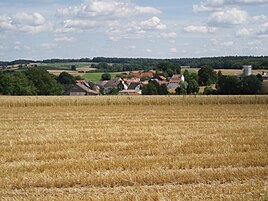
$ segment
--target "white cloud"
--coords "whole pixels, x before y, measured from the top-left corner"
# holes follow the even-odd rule
[[[251,34],[251,30],[250,30],[246,28],[243,28],[241,29],[236,32],[236,36],[241,37],[250,36]]]
[[[101,0],[103,1],[95,0],[85,0],[83,3],[77,6],[69,7],[68,8],[58,9],[57,13],[61,16],[85,17],[94,17],[110,19],[115,17],[118,18],[118,17],[122,18],[134,16],[144,14],[157,14],[161,13],[161,11],[155,8],[151,7],[147,7],[139,6],[135,4],[128,0]]]
[[[224,11],[219,11],[212,13],[210,17],[209,18],[209,23],[215,25],[236,25],[245,23],[248,19],[248,15],[246,11],[241,10],[237,8],[233,8],[229,9],[225,9]]]
[[[222,46],[229,47],[234,45],[234,41],[225,41],[217,39],[213,39],[209,40],[211,41],[213,45],[218,46]]]
[[[206,1],[204,3],[204,1],[199,4],[197,4],[193,5],[193,11],[196,12],[205,12],[218,11],[222,9],[223,7],[228,6],[235,6],[250,5],[255,6],[257,5],[268,4],[268,0],[208,0]]]
[[[161,22],[161,20],[157,17],[155,16],[150,19],[145,21],[142,21],[140,24],[142,28],[146,30],[147,29],[152,30],[150,29],[156,30],[154,29],[159,30],[163,30],[167,28],[167,26]]]
[[[166,38],[176,38],[177,37],[177,33],[173,32],[168,32],[170,33],[163,33],[162,32],[161,37]]]
[[[257,32],[257,36],[260,38],[268,38],[268,23],[264,23],[266,24],[262,24],[261,27]]]
[[[74,42],[75,40],[75,38],[73,37],[61,36],[63,37],[58,37],[53,40],[56,42],[62,42],[64,43],[67,42],[65,43],[70,42]]]
[[[268,19],[268,17],[264,15],[260,15],[258,16],[253,16],[252,19],[257,22],[262,21],[267,21]]]
[[[70,20],[65,20],[64,23],[64,28],[69,29],[73,29],[71,28],[75,29],[75,28],[83,30],[85,29],[89,29],[93,28],[97,26],[97,22],[96,21],[86,20],[76,20],[68,19]]]
[[[57,14],[63,18],[62,27],[56,30],[57,33],[66,33],[71,32],[92,30],[97,28],[105,31],[111,41],[116,41],[123,38],[141,38],[148,37],[144,35],[149,34],[155,31],[160,31],[165,29],[168,27],[155,15],[161,13],[161,11],[155,8],[147,6],[141,6],[134,3],[130,0],[84,0],[80,5],[68,7],[66,8],[58,9]],[[152,17],[146,20],[141,20],[141,17],[144,17],[148,15],[152,15]]]
[[[0,31],[7,32],[21,32],[34,34],[37,33],[51,31],[53,26],[51,23],[47,22],[47,20],[41,14],[36,12],[31,14],[23,12],[21,12],[11,16],[4,15],[0,16]]]
[[[213,27],[203,26],[199,26],[191,25],[184,28],[185,33],[186,32],[191,33],[202,33],[204,34],[209,33],[213,33],[217,31],[217,28]]]
[[[157,17],[153,17],[145,21],[140,22],[134,21],[125,24],[117,23],[111,24],[109,25],[109,29],[107,31],[107,36],[108,34],[110,40],[115,41],[117,41],[121,39],[138,39],[156,37],[161,37],[163,36],[161,32],[166,29],[166,25],[162,23],[160,19]],[[173,32],[170,36],[174,36]]]

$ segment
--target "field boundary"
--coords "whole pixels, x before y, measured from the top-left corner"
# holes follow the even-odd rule
[[[251,95],[227,96],[203,96],[205,95],[190,96],[186,96],[127,96],[109,96],[87,97],[78,97],[56,96],[0,96],[0,107],[11,107],[50,106],[81,106],[118,105],[128,105],[132,106],[139,105],[215,105],[238,104],[268,104],[268,95],[257,95],[249,96]]]

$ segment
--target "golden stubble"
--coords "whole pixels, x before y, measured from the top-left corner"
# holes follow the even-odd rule
[[[263,96],[229,97],[160,97],[95,97],[82,98],[70,97],[1,97],[0,122],[0,200],[6,200],[263,200],[267,199],[268,151],[268,112],[267,97]]]

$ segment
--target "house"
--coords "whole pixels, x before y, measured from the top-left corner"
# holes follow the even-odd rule
[[[130,76],[131,75],[135,78],[139,78],[139,79],[143,77],[150,77],[150,78],[154,76],[153,72],[136,72],[138,73],[134,72],[130,72]]]
[[[74,96],[80,96],[99,95],[99,91],[96,89],[91,89],[90,85],[87,81],[83,80],[80,80],[76,82],[70,89],[65,92],[65,95]]]
[[[172,83],[180,83],[181,81],[185,81],[184,75],[178,74],[174,74],[171,78],[169,82]]]
[[[130,83],[127,89],[129,90],[133,90],[140,91],[142,88],[140,83],[132,82],[134,83]]]
[[[118,89],[119,88],[123,89],[127,89],[128,86],[127,85],[121,78],[117,77],[116,77],[109,80],[101,81],[97,83],[97,86],[101,89],[103,89],[105,94],[109,94],[114,88]]]
[[[171,93],[176,93],[176,89],[181,86],[180,85],[178,82],[170,82],[167,86],[168,92]]]
[[[124,89],[120,91],[119,92],[120,95],[141,95],[142,93],[142,86],[141,84],[137,82],[134,82],[129,84],[127,89]]]
[[[156,79],[160,81],[166,81],[167,80],[166,77],[165,77],[161,75],[157,75],[157,74],[153,76],[153,79]]]

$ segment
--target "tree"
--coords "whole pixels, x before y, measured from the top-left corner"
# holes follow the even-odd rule
[[[186,82],[190,81],[190,74],[188,70],[185,70],[183,74]]]
[[[198,72],[199,80],[199,84],[203,86],[207,86],[213,84],[217,82],[217,74],[212,67],[206,66],[202,67]]]
[[[14,78],[12,82],[13,84],[13,94],[11,95],[36,95],[37,93],[37,89],[35,87],[23,72],[16,72],[13,74],[13,78]]]
[[[187,82],[182,82],[181,80],[180,85],[178,88],[176,88],[175,92],[176,90],[176,94],[181,95],[186,95],[187,94],[187,90],[188,84]]]
[[[167,86],[165,85],[161,85],[156,81],[150,81],[148,85],[145,85],[142,89],[142,94],[145,95],[167,95],[168,93]]]
[[[157,95],[158,93],[157,88],[154,84],[150,83],[149,84],[144,86],[142,90],[142,95]]]
[[[17,72],[13,73],[0,73],[0,94],[5,95],[35,95],[36,93],[36,89],[23,72]]]
[[[238,77],[232,76],[220,76],[217,85],[217,89],[218,93],[224,95],[239,94],[240,92],[240,81]]]
[[[104,73],[103,75],[102,73],[101,80],[105,81],[106,80],[111,80],[111,74],[107,73]]]
[[[169,62],[163,61],[157,64],[157,69],[161,71],[166,71],[171,68],[171,65],[173,65]]]
[[[100,62],[97,66],[98,69],[109,69],[109,67],[108,63],[104,62]]]
[[[76,71],[76,65],[71,65],[71,69],[72,71]]]
[[[0,72],[0,94],[3,95],[12,95],[13,93],[13,83],[12,85],[13,81],[12,76],[8,73],[4,73]]]
[[[188,83],[187,90],[187,94],[197,94],[199,91],[199,86],[197,81],[193,79],[187,82]]]
[[[263,78],[261,74],[257,74],[256,76],[259,80],[259,81],[263,82]]]
[[[66,72],[62,72],[58,77],[59,84],[60,83],[64,85],[70,85],[75,83],[75,77],[70,74]]]
[[[217,94],[217,91],[213,89],[211,88],[213,87],[207,86],[206,86],[203,93],[205,95],[213,95]]]
[[[262,84],[262,82],[256,77],[258,76],[252,75],[245,77],[241,80],[241,93],[244,94],[257,94],[261,92]]]
[[[25,71],[25,73],[28,79],[31,83],[36,89],[37,96],[38,95],[61,95],[63,92],[63,87],[59,84],[55,78],[56,77],[52,75],[46,71],[42,69],[32,68],[34,69],[30,69],[27,71]]]

